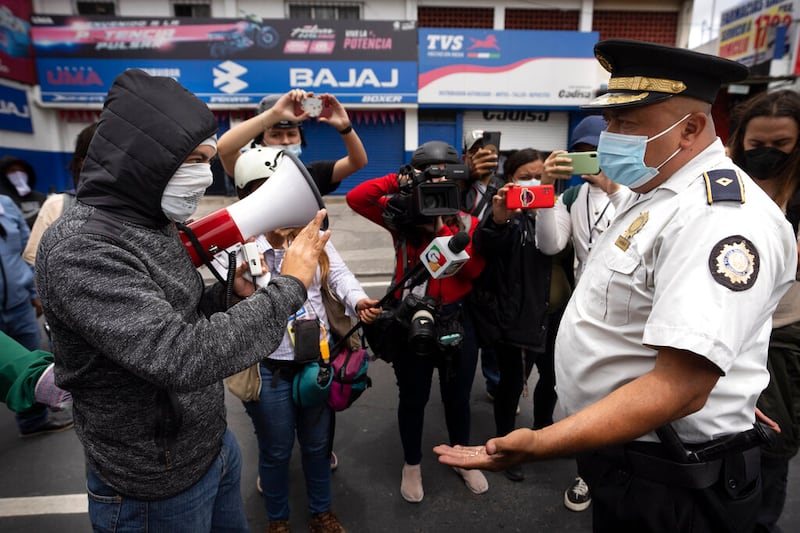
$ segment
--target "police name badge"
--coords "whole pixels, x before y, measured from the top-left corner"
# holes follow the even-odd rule
[[[759,255],[753,243],[741,235],[734,235],[726,238],[718,242],[713,248],[709,257],[709,266],[712,276],[716,282],[734,291],[741,291],[746,290],[753,286],[757,278],[760,265]]]
[[[626,252],[630,245],[630,239],[644,227],[649,218],[649,212],[645,211],[640,213],[636,218],[624,232],[622,235],[618,236],[615,243],[617,247]]]

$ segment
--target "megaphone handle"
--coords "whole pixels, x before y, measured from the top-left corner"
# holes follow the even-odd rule
[[[192,229],[183,223],[176,223],[176,227],[181,231],[185,233],[195,250],[198,256],[219,282],[225,284],[226,282],[213,266],[207,252],[203,249],[202,245]]]

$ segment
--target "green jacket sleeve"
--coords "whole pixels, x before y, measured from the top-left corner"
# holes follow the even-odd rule
[[[25,412],[36,404],[35,395],[35,388],[40,376],[54,361],[53,355],[43,350],[30,351],[10,337],[4,333],[0,332],[0,396],[11,410],[17,413]]]

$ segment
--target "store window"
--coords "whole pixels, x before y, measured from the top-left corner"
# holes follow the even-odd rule
[[[211,18],[211,8],[210,3],[203,1],[179,0],[172,3],[174,15],[178,17],[186,17]]]
[[[115,2],[79,2],[76,2],[77,13],[81,15],[116,15],[116,9]]]
[[[293,2],[288,4],[288,15],[290,19],[300,18],[326,20],[359,20],[361,17],[361,8],[360,4],[346,3],[301,3]]]

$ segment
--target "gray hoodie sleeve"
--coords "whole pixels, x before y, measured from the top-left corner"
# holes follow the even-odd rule
[[[255,363],[277,347],[284,334],[288,317],[300,307],[306,298],[305,288],[295,278],[280,276],[248,299],[226,310],[206,316],[200,311],[203,292],[202,282],[188,259],[163,243],[153,243],[150,257],[143,257],[104,240],[77,236],[63,240],[53,247],[45,260],[59,265],[57,269],[37,264],[39,273],[47,272],[39,281],[46,285],[47,303],[51,314],[74,329],[89,346],[82,348],[108,358],[128,371],[157,386],[179,391],[196,389],[216,382]]]

